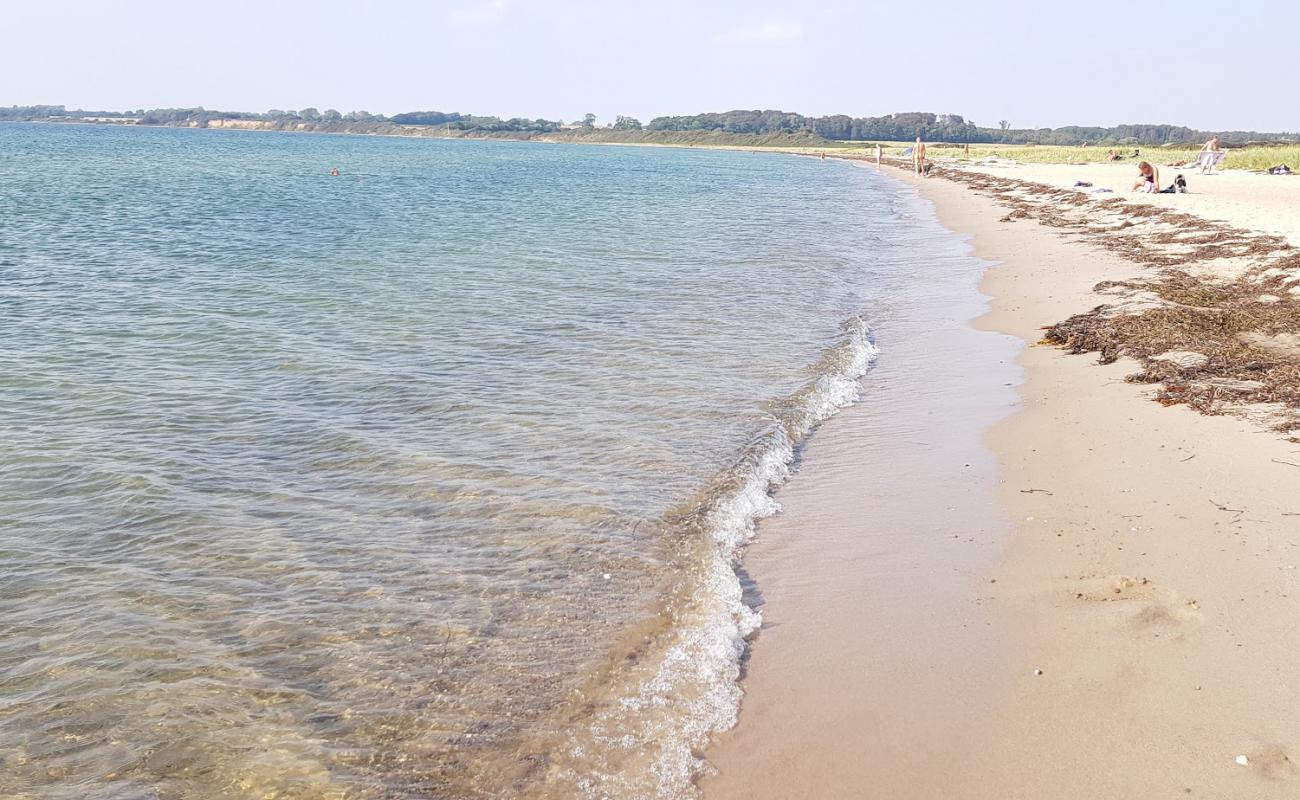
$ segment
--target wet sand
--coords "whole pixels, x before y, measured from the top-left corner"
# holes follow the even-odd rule
[[[976,351],[949,350],[960,334],[917,348],[896,364],[884,359],[868,379],[863,403],[830,421],[807,448],[801,473],[778,493],[785,514],[765,523],[744,562],[763,598],[764,628],[753,644],[739,725],[707,752],[718,773],[701,782],[705,798],[969,798],[1228,797],[1285,798],[1300,795],[1300,666],[1300,446],[1236,417],[1210,417],[1149,402],[1150,388],[1123,382],[1133,364],[1096,365],[1096,358],[1035,345],[1045,326],[1103,302],[1091,289],[1098,281],[1144,275],[1143,267],[1037,224],[1000,222],[1006,209],[957,183],[910,179],[949,229],[968,235],[977,254],[996,263],[980,284],[992,305],[972,326],[1020,339],[1017,412],[1007,416],[997,400],[998,368],[990,374]],[[877,401],[893,404],[887,424],[874,414]],[[933,370],[927,381],[914,374],[923,363]]]

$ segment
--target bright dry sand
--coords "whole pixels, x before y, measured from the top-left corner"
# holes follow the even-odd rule
[[[765,523],[745,562],[763,597],[765,628],[754,643],[740,723],[707,753],[720,774],[701,782],[706,799],[879,798],[890,800],[1093,800],[1116,797],[1296,798],[1300,787],[1300,446],[1232,417],[1207,417],[1145,400],[1148,389],[1122,382],[1133,364],[1097,365],[1094,357],[1034,345],[1045,326],[1103,301],[1090,288],[1100,280],[1143,275],[1143,268],[1037,225],[999,223],[1006,209],[958,184],[936,178],[918,183],[946,226],[970,235],[977,254],[999,263],[982,281],[993,307],[976,325],[1021,339],[1021,410],[980,435],[996,410],[994,380],[961,353],[929,349],[936,380],[928,384],[897,373],[886,358],[868,380],[864,403],[831,420],[808,447],[801,473],[778,493],[786,513]],[[1295,221],[1265,214],[1257,228],[1282,232]],[[896,413],[889,419],[872,408],[882,396]]]
[[[1110,188],[1114,192],[1095,197],[1121,197],[1125,200],[1156,205],[1227,223],[1242,228],[1286,236],[1293,246],[1300,247],[1300,175],[1276,176],[1233,170],[1202,176],[1198,167],[1172,167],[1163,165],[1156,156],[1150,162],[1157,166],[1162,187],[1170,185],[1178,174],[1183,174],[1188,182],[1188,194],[1147,194],[1130,192],[1137,177],[1137,159],[1107,164],[1009,164],[1004,162],[963,168],[992,175],[1036,182],[1056,187],[1072,188],[1077,181],[1092,183],[1094,188]]]

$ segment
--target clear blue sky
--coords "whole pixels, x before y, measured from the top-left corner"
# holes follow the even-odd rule
[[[810,114],[880,115],[901,111],[955,112],[989,127],[1006,118],[1016,127],[1165,122],[1207,129],[1300,130],[1295,32],[1300,29],[1300,0],[1257,0],[1251,3],[1084,0],[1080,2],[894,2],[727,0],[312,0],[0,0],[0,105],[46,103],[91,108],[186,106],[252,111],[311,107],[391,113],[417,109],[572,120],[589,111],[605,122],[622,113],[641,118],[742,108],[776,108]]]

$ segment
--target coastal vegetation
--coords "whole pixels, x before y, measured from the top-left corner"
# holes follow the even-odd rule
[[[418,125],[437,126],[449,131],[454,130],[460,132],[470,131],[548,133],[561,130],[563,122],[540,119],[514,118],[503,120],[497,117],[468,115],[434,111],[397,114],[390,118],[391,123],[402,125]]]
[[[776,132],[761,134],[729,133],[718,131],[672,131],[625,128],[591,128],[593,129],[563,131],[556,135],[544,137],[547,141],[581,142],[596,144],[629,144],[698,147],[725,147],[799,149],[829,149],[830,143],[808,132]]]
[[[1099,163],[1108,161],[1111,148],[1098,147],[971,147],[970,158],[994,157],[1014,160],[1024,163]],[[1265,170],[1276,165],[1287,164],[1294,170],[1300,170],[1300,145],[1274,145],[1262,144],[1239,147],[1227,147],[1221,167],[1228,169]],[[1139,151],[1140,157],[1162,165],[1178,165],[1195,161],[1199,155],[1199,147],[1166,146]],[[1120,150],[1125,156],[1129,156],[1133,150]],[[935,154],[942,155],[941,149],[936,149]]]
[[[1052,129],[1015,129],[1007,120],[1000,121],[997,128],[981,127],[959,115],[916,112],[893,114],[880,117],[851,118],[843,115],[812,117],[778,111],[745,111],[741,110],[684,117],[660,117],[648,123],[651,130],[719,130],[731,133],[763,134],[779,131],[807,131],[828,140],[843,141],[907,141],[919,136],[930,142],[1060,145],[1102,144],[1151,146],[1170,144],[1201,144],[1213,133],[1180,126],[1158,124],[1122,125],[1110,128],[1070,126]],[[1223,141],[1230,143],[1283,140],[1300,141],[1298,134],[1243,131],[1218,131]]]
[[[300,111],[271,110],[263,113],[215,111],[201,108],[142,109],[124,112],[68,110],[62,105],[0,107],[0,121],[115,124],[175,127],[458,138],[537,140],[541,141],[723,147],[831,147],[830,142],[806,130],[774,130],[764,133],[737,133],[710,129],[676,130],[649,129],[633,117],[619,115],[611,125],[599,126],[593,113],[573,123],[536,119],[490,117],[438,111],[407,112],[389,117],[360,111],[344,114],[332,109],[321,112],[311,107]]]
[[[939,161],[952,160],[960,164],[995,158],[1024,163],[1053,164],[1109,163],[1111,153],[1119,154],[1121,162],[1135,164],[1141,159],[1164,166],[1192,166],[1200,154],[1200,146],[1170,145],[1146,148],[1093,146],[1079,147],[1049,147],[1030,145],[972,145],[967,155],[964,145],[957,144],[931,143],[928,152],[929,157]],[[1300,171],[1300,144],[1262,144],[1226,145],[1221,168],[1261,171],[1283,164]],[[873,146],[864,146],[859,143],[833,143],[820,148],[814,147],[809,153],[822,149],[842,155],[869,156],[873,155]],[[882,143],[885,157],[902,157],[912,143],[908,141]]]
[[[69,110],[62,105],[0,108],[0,121],[81,122],[113,123],[176,127],[237,127],[276,130],[359,133],[400,134],[408,128],[435,128],[444,133],[501,133],[542,134],[561,130],[563,122],[540,119],[515,118],[511,119],[434,111],[407,112],[390,117],[363,111],[340,112],[334,109],[270,110],[262,113],[212,110],[200,107],[101,111]]]
[[[959,115],[911,112],[875,117],[826,116],[813,117],[777,110],[743,110],[656,118],[647,123],[621,114],[613,122],[600,126],[594,113],[567,125],[561,120],[507,118],[437,111],[415,111],[386,116],[358,110],[345,113],[332,109],[270,110],[262,113],[212,110],[199,107],[117,111],[69,110],[59,105],[0,107],[0,121],[80,122],[372,134],[599,141],[603,142],[783,146],[798,144],[843,148],[870,142],[905,142],[920,136],[930,142],[994,146],[990,154],[1001,155],[1001,149],[1023,144],[1044,147],[1031,155],[1016,149],[1017,160],[1070,160],[1046,149],[1092,145],[1073,156],[1104,154],[1106,146],[1157,147],[1199,145],[1216,132],[1228,147],[1255,143],[1300,143],[1300,134],[1245,131],[1201,131],[1182,126],[1159,124],[1123,125],[1112,127],[1067,126],[1058,128],[1021,129],[1002,119],[996,127],[982,127]]]

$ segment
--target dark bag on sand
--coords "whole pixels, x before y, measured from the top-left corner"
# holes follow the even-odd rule
[[[1272,175],[1287,175],[1292,174],[1292,170],[1287,165],[1283,164],[1268,169],[1267,172]]]

